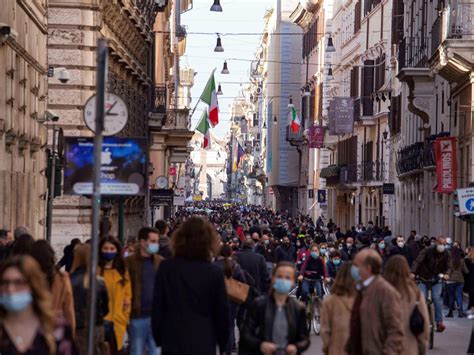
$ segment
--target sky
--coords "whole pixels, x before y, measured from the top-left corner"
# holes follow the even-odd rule
[[[255,53],[260,39],[259,35],[243,36],[228,35],[221,37],[224,52],[220,53],[213,52],[217,38],[216,32],[221,33],[262,33],[264,28],[264,17],[266,10],[271,8],[274,0],[221,0],[223,12],[210,12],[213,0],[194,0],[193,9],[181,16],[181,24],[186,27],[188,33],[187,37],[186,54],[181,60],[181,67],[189,66],[197,72],[194,86],[191,90],[193,101],[190,108],[194,108],[206,84],[213,69],[216,68],[216,85],[222,84],[223,95],[219,96],[220,122],[216,127],[211,129],[213,134],[220,138],[224,137],[230,128],[230,105],[241,89],[240,83],[248,82],[250,65],[249,61],[228,60],[229,75],[221,74],[224,61],[230,58],[247,59],[251,60],[255,58]],[[192,118],[192,128],[194,129],[202,113],[208,106],[201,102]],[[211,35],[193,34],[193,32],[213,33]]]

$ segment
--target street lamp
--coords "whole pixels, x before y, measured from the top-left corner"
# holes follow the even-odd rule
[[[218,87],[217,95],[223,95],[222,88],[221,89],[221,84],[219,84]]]
[[[332,80],[333,78],[333,72],[332,67],[330,64],[329,67],[327,77],[328,80]]]
[[[225,61],[223,65],[223,70],[222,68],[221,74],[230,74],[228,67],[227,61]]]
[[[328,40],[328,44],[326,48],[326,52],[329,53],[335,52],[336,50],[333,44],[333,40],[331,35],[329,35]]]
[[[214,0],[214,4],[211,6],[210,11],[215,12],[221,12],[223,11],[222,7],[220,3],[220,0]]]
[[[388,136],[388,131],[387,133],[386,128],[382,134],[383,136],[384,141],[385,140],[387,140]]]
[[[224,52],[224,48],[223,48],[221,39],[219,34],[217,34],[217,40],[216,45],[214,49],[214,52]]]

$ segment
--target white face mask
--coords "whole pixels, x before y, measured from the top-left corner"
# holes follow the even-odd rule
[[[445,251],[446,250],[446,246],[441,244],[438,244],[436,247],[437,251],[441,253]]]
[[[403,248],[405,244],[404,242],[397,242],[397,245],[401,248]]]

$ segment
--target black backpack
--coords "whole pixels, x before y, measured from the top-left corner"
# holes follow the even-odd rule
[[[416,336],[417,336],[424,332],[425,320],[419,308],[419,302],[417,301],[413,310],[410,316],[409,323],[411,332]],[[418,293],[418,298],[419,300],[420,294],[420,293]]]

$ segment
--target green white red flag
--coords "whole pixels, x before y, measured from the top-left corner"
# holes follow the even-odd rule
[[[215,69],[211,75],[201,96],[200,100],[208,104],[209,106],[209,119],[210,123],[214,128],[219,122],[218,111],[219,111],[216,86],[214,76]]]
[[[210,132],[209,130],[210,126],[207,111],[204,111],[198,124],[196,128],[196,130],[203,134],[204,138],[202,147],[205,149],[210,147],[211,143],[210,138]]]
[[[288,120],[290,120],[293,133],[297,133],[298,132],[301,125],[301,123],[300,119],[297,114],[296,110],[294,106],[291,106],[288,115]]]

